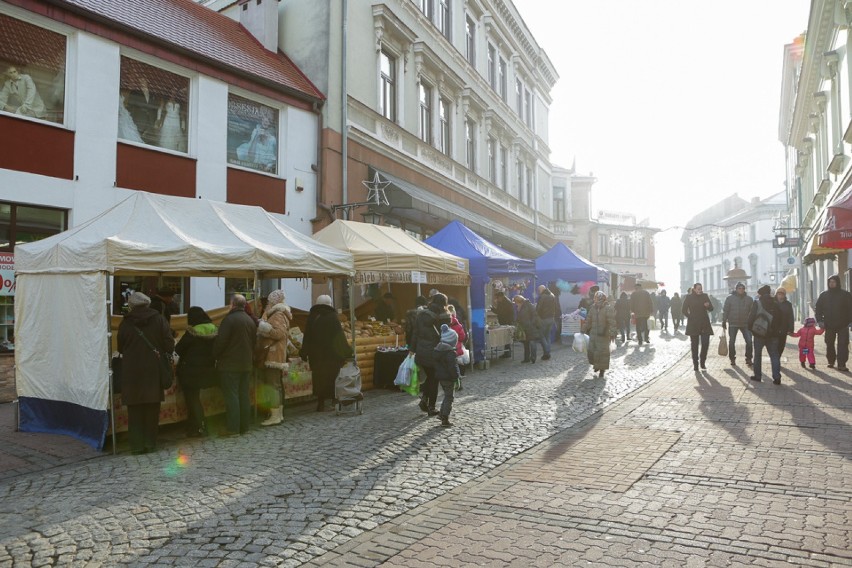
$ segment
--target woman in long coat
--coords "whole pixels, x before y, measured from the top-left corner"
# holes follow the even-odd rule
[[[174,349],[179,357],[177,372],[178,381],[184,394],[188,412],[187,425],[187,437],[202,437],[208,434],[203,408],[200,398],[200,391],[205,388],[209,388],[217,384],[218,379],[213,352],[213,347],[218,331],[209,316],[201,307],[191,306],[187,314],[188,327]]]
[[[414,345],[408,347],[415,355],[415,362],[421,370],[421,377],[425,376],[425,380],[421,379],[421,399],[419,403],[420,410],[432,416],[440,414],[435,408],[439,385],[436,375],[436,365],[435,348],[440,341],[440,335],[439,330],[442,324],[451,324],[450,314],[447,310],[448,300],[445,294],[435,292],[426,308],[418,311],[415,323],[415,332]]]
[[[589,335],[588,359],[595,372],[599,372],[599,378],[603,378],[605,370],[609,370],[610,362],[610,343],[614,341],[617,333],[617,328],[614,308],[608,304],[605,292],[597,291],[595,295],[593,304],[588,310],[583,330]]]
[[[257,346],[266,350],[266,357],[261,371],[262,375],[263,399],[270,411],[270,417],[261,423],[262,427],[280,424],[283,420],[283,406],[284,396],[282,380],[282,374],[289,369],[287,348],[288,344],[290,324],[292,317],[291,310],[285,302],[285,293],[281,289],[272,291],[269,295],[266,308],[261,319],[258,324]]]
[[[678,332],[679,328],[682,324],[683,318],[682,310],[683,300],[676,291],[671,299],[670,310],[672,320],[675,333]]]
[[[118,350],[122,355],[122,401],[128,408],[128,435],[132,454],[141,454],[156,451],[160,409],[160,404],[164,399],[164,393],[160,386],[160,358],[169,355],[174,351],[174,339],[166,319],[155,310],[149,307],[151,302],[150,298],[140,292],[134,292],[127,301],[131,309],[125,316],[119,327],[117,341]],[[159,351],[159,356],[152,349],[148,342]]]
[[[317,412],[325,411],[325,399],[334,399],[335,381],[345,360],[353,356],[352,350],[347,341],[330,296],[322,295],[317,298],[317,302],[310,310],[303,339],[300,355],[309,363],[312,374],[313,391],[317,399]]]
[[[710,320],[709,314],[714,308],[709,296],[703,292],[703,287],[701,283],[695,283],[690,294],[683,300],[682,314],[687,318],[686,335],[690,337],[694,370],[698,371],[700,366],[701,370],[706,370],[706,359],[709,346],[709,339],[713,332]]]

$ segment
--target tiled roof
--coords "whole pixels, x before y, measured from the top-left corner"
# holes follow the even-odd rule
[[[313,98],[324,99],[323,95],[288,57],[268,51],[244,28],[237,22],[190,0],[64,0],[63,3],[124,26],[210,59],[225,66],[251,74],[289,90],[294,90]]]

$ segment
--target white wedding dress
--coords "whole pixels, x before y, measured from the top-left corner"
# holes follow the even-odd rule
[[[121,139],[134,142],[143,143],[143,141],[136,125],[131,115],[125,105],[125,97],[121,94],[118,117],[118,138]]]
[[[158,139],[160,147],[182,152],[186,152],[186,138],[181,126],[181,118],[180,114],[181,108],[180,103],[170,101],[165,104],[162,112],[164,113]]]

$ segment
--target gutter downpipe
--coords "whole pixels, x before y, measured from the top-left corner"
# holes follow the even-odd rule
[[[347,180],[348,172],[348,135],[347,66],[347,42],[348,20],[348,0],[342,0],[342,35],[341,54],[342,58],[341,67],[341,148],[342,170],[342,203],[349,203],[348,194]],[[348,220],[349,216],[349,212],[347,208],[343,208],[343,218]]]

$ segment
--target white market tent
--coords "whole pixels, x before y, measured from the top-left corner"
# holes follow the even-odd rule
[[[459,286],[469,286],[470,281],[468,260],[437,249],[411,236],[399,228],[342,220],[337,220],[313,235],[314,239],[339,250],[351,253],[354,261],[356,283],[363,284],[378,282],[440,284]]]
[[[107,428],[110,391],[109,276],[132,274],[260,278],[308,277],[315,275],[354,275],[353,256],[297,232],[261,208],[209,201],[137,192],[84,224],[46,239],[16,247],[15,360],[21,431],[69,434],[101,449]]]

